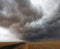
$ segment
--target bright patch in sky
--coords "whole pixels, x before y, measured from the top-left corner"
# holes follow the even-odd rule
[[[0,26],[0,42],[7,42],[11,41],[9,42],[14,41],[21,41],[23,40],[19,40],[8,28],[5,28]]]
[[[40,0],[31,0],[31,3],[35,6],[39,6],[40,4]]]

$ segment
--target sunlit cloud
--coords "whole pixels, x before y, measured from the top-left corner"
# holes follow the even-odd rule
[[[35,6],[39,6],[40,4],[40,0],[31,0],[31,3]]]

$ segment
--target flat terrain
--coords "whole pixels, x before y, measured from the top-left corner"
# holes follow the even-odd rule
[[[20,43],[22,44],[19,45],[14,47],[14,49],[60,49],[60,41],[47,41],[43,42],[24,42],[26,43],[22,42]],[[20,42],[8,42],[10,43],[6,42],[8,43],[0,43],[0,47],[9,46],[17,44],[19,44]]]

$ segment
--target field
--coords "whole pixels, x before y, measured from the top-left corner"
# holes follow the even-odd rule
[[[8,47],[8,48],[9,49],[9,47],[12,47],[13,45],[17,45],[16,46],[12,48],[14,49],[60,49],[60,41],[47,41],[43,42],[20,42],[22,43],[18,42],[10,42],[4,43],[0,43],[0,47],[2,48],[6,48],[7,49],[6,47]]]

